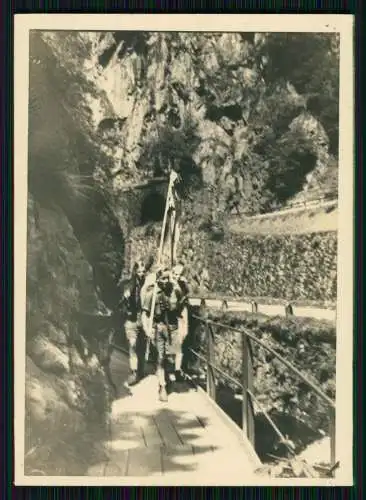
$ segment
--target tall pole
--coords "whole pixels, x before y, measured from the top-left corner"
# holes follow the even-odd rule
[[[171,171],[169,182],[166,202],[161,234],[159,247],[157,259],[157,266],[159,267],[161,264],[162,253],[163,249],[166,226],[171,194],[172,193],[173,179],[173,172]],[[148,333],[151,334],[153,327],[153,321],[156,301],[157,287],[157,281],[155,280],[152,298],[152,301],[150,314],[148,328]],[[147,361],[149,357],[150,349],[150,337],[147,340],[147,346],[145,356],[145,360]]]

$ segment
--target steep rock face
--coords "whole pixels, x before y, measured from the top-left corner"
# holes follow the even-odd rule
[[[212,185],[217,189],[226,184],[226,193],[216,194],[216,204],[224,210],[231,210],[233,194],[242,209],[253,213],[283,204],[298,192],[312,187],[313,172],[318,179],[329,163],[330,141],[311,100],[315,92],[308,94],[301,78],[287,69],[281,77],[276,72],[274,82],[268,75],[279,54],[274,51],[271,37],[252,34],[212,34],[117,32],[113,33],[84,33],[76,35],[50,34],[48,40],[56,50],[63,51],[66,43],[69,47],[82,42],[87,48],[79,68],[87,71],[99,92],[108,97],[109,107],[102,112],[99,96],[89,101],[93,124],[100,125],[103,149],[112,160],[112,166],[98,165],[97,172],[117,198],[121,189],[129,182],[135,182],[165,172],[172,165],[186,173],[189,169],[202,177],[205,184]],[[306,51],[328,42],[315,38],[305,43],[306,64],[316,64]],[[271,178],[278,166],[284,171],[282,185]],[[300,43],[294,35],[294,47]],[[281,44],[287,43],[281,39],[275,42]],[[330,80],[330,87],[337,84]]]
[[[94,459],[98,462],[103,451],[97,444],[106,431],[105,420],[108,409],[108,389],[100,362],[99,327],[92,321],[82,323],[79,313],[117,312],[120,293],[117,283],[124,266],[126,236],[134,225],[149,223],[149,204],[144,197],[139,197],[140,214],[132,209],[136,204],[125,191],[127,184],[165,175],[171,166],[179,170],[194,192],[192,205],[186,208],[187,225],[182,250],[195,267],[200,289],[217,288],[216,283],[229,285],[221,273],[233,270],[224,266],[216,274],[207,269],[207,249],[213,246],[196,228],[204,222],[216,223],[220,215],[236,207],[253,213],[283,204],[306,185],[323,184],[330,152],[334,155],[334,134],[329,138],[334,113],[320,115],[314,97],[310,107],[307,94],[320,92],[300,85],[301,77],[292,74],[270,81],[263,70],[277,60],[266,45],[267,35],[251,34],[129,33],[32,32],[30,43],[29,157],[26,384],[26,469],[29,474],[81,475]],[[150,243],[155,254],[157,234],[152,226],[140,227],[136,240],[145,256]],[[331,254],[327,266],[334,274],[325,277],[322,289],[327,299],[332,299],[335,279],[333,266],[334,238],[330,237]],[[262,294],[268,290],[267,269],[259,281],[248,281],[246,292],[251,288]],[[104,335],[117,325],[113,321],[105,326]],[[86,448],[89,464],[84,464],[82,454]],[[295,292],[303,299],[304,289],[302,285]],[[317,262],[322,260],[323,252],[317,251]],[[231,265],[224,255],[219,262]],[[281,293],[273,284],[270,293]],[[330,91],[329,102],[334,105]]]
[[[109,163],[109,158],[101,149],[86,96],[92,100],[96,98],[105,115],[109,103],[104,94],[96,88],[90,76],[80,76],[80,65],[85,59],[86,44],[77,35],[78,43],[73,46],[61,35],[57,48],[50,42],[52,34],[33,32],[30,40],[29,139],[27,286],[26,375],[25,474],[66,475],[83,475],[94,460],[99,463],[104,453],[99,443],[106,438],[110,393],[103,365],[108,337],[117,322],[118,314],[119,290],[117,284],[124,262],[124,233],[108,199],[92,175],[96,165]],[[105,315],[106,319],[95,323],[95,316]]]
[[[84,99],[84,95],[92,95],[104,109],[108,111],[109,102],[102,91],[98,91],[91,77],[87,78],[80,72],[81,62],[86,60],[86,49],[77,35],[61,35],[55,40],[52,33],[36,33],[31,36],[30,53],[29,171],[29,190],[42,207],[59,207],[67,217],[73,228],[87,258],[93,267],[93,273],[96,286],[99,286],[104,300],[109,307],[115,307],[118,293],[116,285],[123,267],[124,251],[124,238],[123,231],[113,211],[113,200],[109,200],[92,175],[99,164],[105,165],[112,160],[101,150],[99,136],[93,125],[91,111]],[[71,37],[77,37],[77,44]]]
[[[83,253],[70,225],[61,210],[49,210],[41,208],[29,194],[28,207],[27,311],[26,375],[25,474],[83,475],[90,463],[85,463],[85,456],[90,456],[91,461],[100,459],[103,452],[98,443],[106,433],[109,391],[94,343],[94,338],[98,333],[91,322],[86,336],[85,330],[81,331],[77,313],[83,309],[95,314],[106,311],[95,292],[92,270]],[[87,447],[91,452],[83,455],[83,447]]]

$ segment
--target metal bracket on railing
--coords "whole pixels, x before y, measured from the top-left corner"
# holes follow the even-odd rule
[[[207,338],[207,392],[210,397],[215,401],[216,397],[216,389],[215,374],[213,366],[215,362],[214,357],[214,334],[211,325],[205,322]]]
[[[253,301],[251,304],[252,309],[252,313],[258,313],[258,306],[257,302]]]

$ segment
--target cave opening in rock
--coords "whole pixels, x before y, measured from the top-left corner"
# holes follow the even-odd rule
[[[144,225],[148,223],[155,222],[159,222],[163,220],[165,207],[165,199],[163,195],[158,192],[154,191],[148,194],[144,199],[141,206],[140,219],[140,225]]]
[[[271,175],[269,180],[268,187],[276,193],[277,198],[281,203],[285,202],[302,190],[307,174],[314,170],[316,165],[317,157],[312,153],[308,151],[293,151],[288,157],[287,162],[277,166],[276,174]]]

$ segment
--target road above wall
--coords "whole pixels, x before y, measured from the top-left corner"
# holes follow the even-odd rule
[[[207,308],[221,309],[225,307],[227,311],[234,312],[253,312],[253,302],[248,302],[236,300],[205,298],[206,306]],[[332,321],[336,321],[336,309],[320,308],[305,306],[294,306],[293,304],[292,309],[293,315],[299,317],[307,317]],[[269,316],[286,316],[286,306],[283,304],[257,304],[257,312]],[[202,298],[200,297],[190,297],[190,304],[196,306],[200,305]],[[225,306],[223,305],[224,301],[226,302]]]

